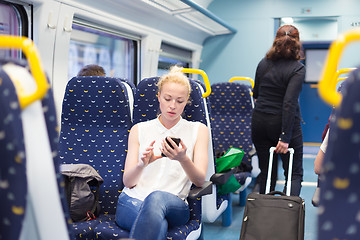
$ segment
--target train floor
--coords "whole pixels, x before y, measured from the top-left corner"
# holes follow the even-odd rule
[[[317,153],[319,149],[319,146],[304,146],[304,151],[303,164],[304,172],[302,188],[300,196],[305,200],[305,240],[317,240],[317,208],[312,205],[311,200],[317,184],[317,176],[314,172],[314,166],[313,164]],[[232,224],[228,227],[222,227],[221,217],[213,223],[203,223],[203,236],[205,240],[239,240],[244,209],[244,207],[240,207],[239,202],[239,194],[232,194]],[[278,179],[276,186],[276,190],[282,191],[284,184],[284,176],[280,162],[279,167]],[[252,190],[249,186],[246,193],[250,193]]]

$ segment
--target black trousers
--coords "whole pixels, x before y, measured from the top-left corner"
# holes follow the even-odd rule
[[[252,140],[256,149],[259,161],[259,165],[261,172],[259,175],[260,193],[265,193],[266,184],[269,161],[269,151],[270,147],[276,147],[281,132],[282,120],[281,116],[254,111],[252,117],[251,127],[252,131]],[[289,143],[289,147],[294,149],[293,167],[292,171],[291,192],[291,196],[300,196],[301,184],[303,177],[303,138],[300,119],[296,118],[292,132],[292,137]],[[289,153],[285,154],[274,154],[270,191],[273,191],[275,188],[277,176],[278,155],[280,155],[284,171],[285,179],[287,179],[289,159]],[[284,188],[286,190],[287,181]]]

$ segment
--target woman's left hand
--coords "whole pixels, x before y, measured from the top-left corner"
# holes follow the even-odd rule
[[[170,138],[172,137],[167,137],[167,139],[171,144],[174,148],[173,148],[167,143],[165,139],[162,142],[162,147],[161,151],[169,158],[173,160],[176,160],[180,162],[185,160],[186,158],[186,152],[187,148],[183,142],[181,139],[178,147],[175,142]]]
[[[275,149],[276,154],[277,153],[281,153],[283,154],[287,153],[289,144],[281,141],[278,141],[278,143]]]

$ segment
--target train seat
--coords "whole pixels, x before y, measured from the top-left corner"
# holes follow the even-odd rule
[[[1,196],[8,200],[1,201],[10,205],[1,211],[7,217],[2,217],[1,234],[1,239],[69,239],[69,235],[64,212],[67,210],[62,202],[64,196],[58,166],[57,152],[58,134],[54,102],[51,89],[45,87],[48,83],[45,77],[41,80],[36,81],[37,85],[25,65],[13,62],[4,62],[1,67],[0,76],[1,105],[0,116],[5,117],[1,122],[1,140],[2,156],[11,157],[11,165],[7,165],[7,161],[3,161],[1,174],[2,178]],[[34,89],[46,89],[44,98],[34,94]],[[29,96],[33,98],[25,107],[22,100]],[[7,235],[12,227],[11,236]],[[5,140],[10,140],[4,146]],[[19,197],[19,189],[22,192]]]
[[[323,171],[320,178],[320,200],[318,224],[318,240],[333,239],[359,239],[359,234],[360,226],[359,219],[360,207],[359,200],[360,190],[358,186],[360,179],[359,168],[360,170],[360,124],[360,96],[358,92],[360,88],[360,70],[356,70],[350,74],[342,92],[343,98],[340,106],[335,109],[335,117],[331,120],[330,129],[329,141],[323,164]]]
[[[85,77],[75,77],[70,80],[67,85],[62,108],[60,140],[59,145],[59,154],[61,163],[83,163],[91,165],[100,175],[104,179],[104,183],[100,187],[100,195],[99,202],[102,209],[100,217],[95,220],[82,222],[72,223],[71,228],[77,239],[98,239],[102,236],[107,235],[113,235],[112,230],[109,226],[103,226],[95,231],[96,226],[112,220],[116,211],[117,199],[123,187],[122,178],[128,142],[128,134],[132,124],[132,115],[133,97],[134,85],[121,79],[95,76],[89,76]],[[128,237],[128,232],[121,232],[109,239]]]
[[[21,116],[21,109],[18,103],[18,99],[15,88],[8,74],[3,70],[1,65],[0,76],[0,148],[1,162],[0,197],[2,205],[0,213],[0,219],[2,219],[0,226],[0,239],[8,239],[12,240],[19,239],[24,219],[24,215],[26,207],[27,184],[26,171],[26,163],[23,130]]]
[[[216,83],[211,86],[212,92],[209,98],[210,104],[211,102],[212,123],[214,139],[214,149],[221,152],[224,151],[226,152],[229,148],[234,147],[241,149],[245,152],[243,160],[249,167],[251,170],[252,162],[252,154],[254,147],[251,138],[251,119],[253,107],[254,106],[251,94],[251,87],[248,85],[232,82],[223,82],[221,83]],[[245,179],[244,182],[239,190],[242,191],[248,186],[252,179],[253,174],[256,178],[256,173],[251,173],[246,171],[238,173],[233,174],[238,178],[241,177]],[[252,172],[257,171],[254,166]]]

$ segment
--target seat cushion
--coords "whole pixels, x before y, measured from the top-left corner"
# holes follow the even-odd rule
[[[115,215],[108,215],[103,218],[102,218],[99,223],[94,229],[95,235],[95,239],[110,240],[117,240],[121,238],[128,238],[129,236],[129,232],[123,229],[122,229],[116,224],[115,219]]]

